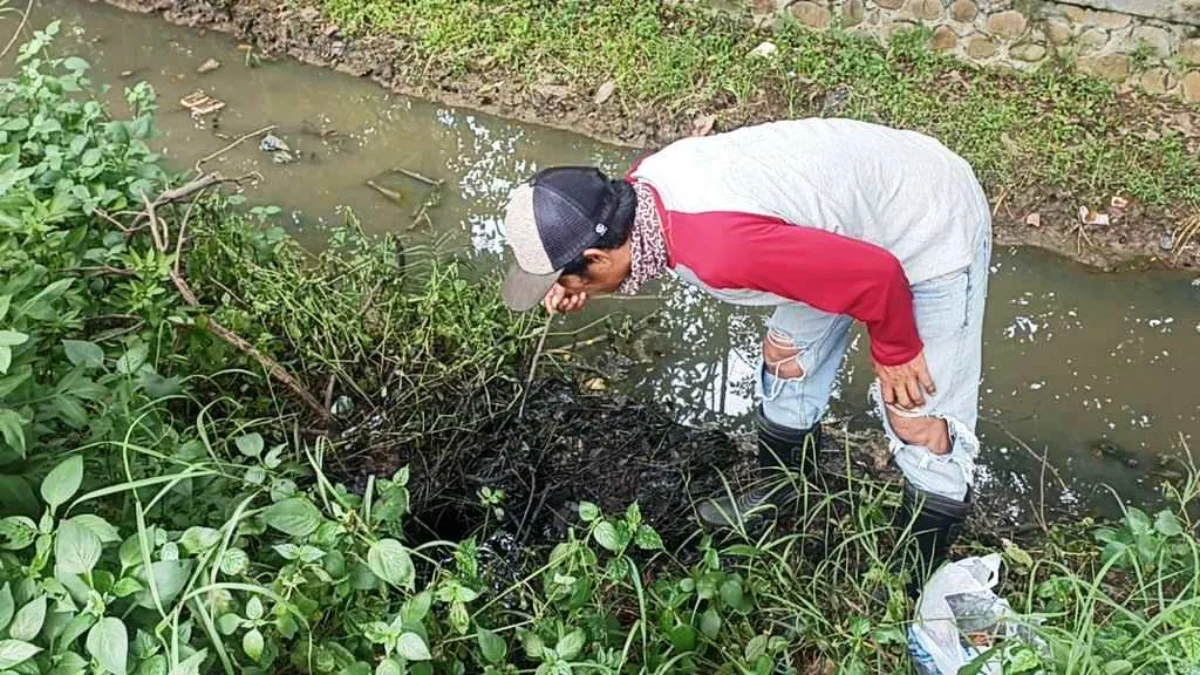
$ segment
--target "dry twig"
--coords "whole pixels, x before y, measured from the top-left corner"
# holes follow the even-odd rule
[[[203,174],[202,168],[203,164],[216,158],[231,150],[247,140],[270,132],[276,129],[278,125],[270,125],[268,126],[237,138],[224,147],[200,159],[195,163],[194,168],[198,174]]]
[[[4,59],[17,41],[22,33],[27,23],[31,11],[35,3],[35,0],[28,0],[20,21],[16,29],[8,42],[0,54],[0,60]]]

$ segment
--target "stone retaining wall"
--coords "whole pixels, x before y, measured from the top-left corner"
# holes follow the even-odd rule
[[[1028,70],[1054,58],[1068,59],[1085,71],[1159,95],[1177,95],[1190,102],[1200,102],[1200,0],[1068,0],[1062,3],[1045,0],[740,0],[764,21],[784,13],[811,27],[821,29],[837,26],[885,40],[893,33],[922,24],[932,29],[931,47],[975,63]]]

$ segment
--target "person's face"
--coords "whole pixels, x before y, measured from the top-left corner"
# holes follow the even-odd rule
[[[610,293],[615,292],[631,272],[631,243],[627,241],[621,247],[614,249],[588,249],[582,254],[588,262],[586,277],[577,275],[565,275],[560,278],[559,284],[572,294],[585,293],[589,295]]]

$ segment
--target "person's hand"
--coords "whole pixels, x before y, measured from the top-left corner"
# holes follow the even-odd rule
[[[559,284],[555,284],[547,293],[543,301],[543,305],[550,314],[577,312],[583,308],[588,298],[586,292],[572,293]]]
[[[880,384],[883,400],[890,405],[894,405],[903,410],[912,410],[925,405],[925,393],[932,395],[937,392],[929,371],[923,352],[909,362],[895,366],[887,366],[874,362],[874,368]]]

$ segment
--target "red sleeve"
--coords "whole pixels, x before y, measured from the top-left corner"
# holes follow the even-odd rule
[[[697,214],[671,213],[671,249],[677,261],[692,270],[703,282],[715,288],[743,288],[767,292],[804,303],[826,312],[848,315],[865,324],[870,337],[872,358],[884,365],[901,365],[918,356],[923,348],[914,317],[911,288],[900,262],[888,251],[873,244],[810,227],[793,225],[781,220],[752,214],[715,212]]]

